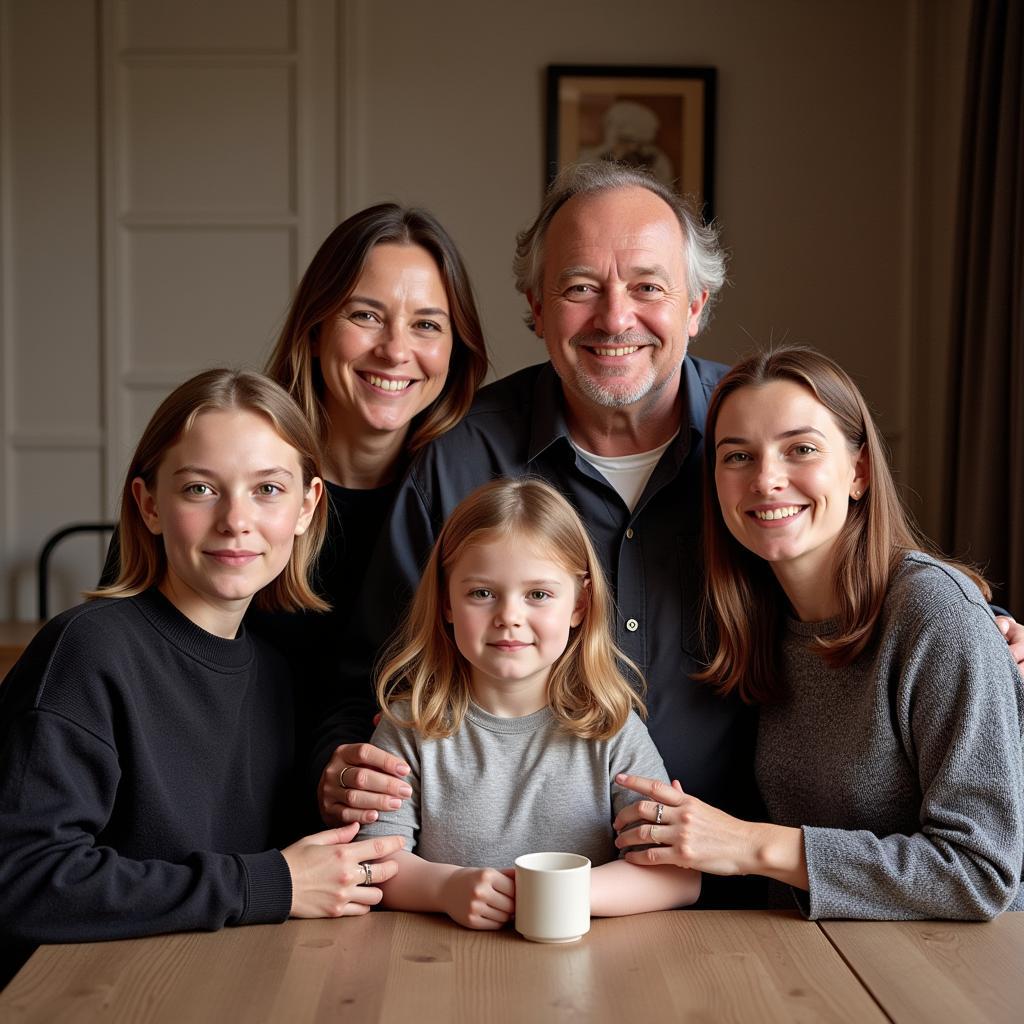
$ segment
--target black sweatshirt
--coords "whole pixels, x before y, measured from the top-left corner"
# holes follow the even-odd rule
[[[8,948],[24,944],[96,940],[285,920],[290,910],[292,880],[275,842],[289,838],[277,832],[293,775],[292,702],[289,672],[278,655],[243,632],[234,640],[219,639],[196,626],[154,589],[136,597],[94,601],[62,613],[44,627],[0,687],[0,942]]]

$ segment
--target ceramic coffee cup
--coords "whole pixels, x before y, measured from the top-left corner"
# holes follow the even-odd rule
[[[590,930],[590,878],[591,864],[588,858],[577,854],[554,852],[540,852],[521,856],[515,859],[515,929],[530,941],[550,943],[573,942]]]

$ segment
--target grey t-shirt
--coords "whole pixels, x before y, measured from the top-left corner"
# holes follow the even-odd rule
[[[376,824],[363,826],[359,838],[395,834],[405,836],[407,849],[429,861],[463,866],[508,868],[522,854],[547,850],[576,853],[588,857],[595,866],[617,858],[611,824],[618,811],[641,797],[614,784],[614,775],[623,772],[669,781],[662,761],[642,721],[632,712],[623,728],[609,740],[584,740],[562,729],[548,708],[521,718],[497,717],[472,704],[459,731],[446,739],[424,740],[412,729],[399,727],[382,719],[371,742],[403,758],[412,767],[408,780],[414,793],[397,812],[382,812]],[[407,705],[397,704],[395,713],[402,714]]]
[[[784,642],[782,666],[789,693],[783,702],[761,710],[756,760],[757,779],[773,823],[802,827],[810,887],[797,898],[811,918],[933,919],[987,918],[1005,909],[1024,909],[1024,893],[1017,891],[1024,857],[1024,769],[1022,755],[1024,693],[1017,668],[979,590],[965,575],[918,552],[904,558],[886,596],[876,641],[850,666],[832,670],[810,646],[814,637],[835,632],[835,623],[790,623]]]

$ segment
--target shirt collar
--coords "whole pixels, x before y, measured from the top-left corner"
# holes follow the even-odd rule
[[[549,361],[542,366],[534,384],[533,412],[528,457],[531,462],[562,437],[571,446],[570,434],[565,415],[561,382]],[[692,450],[697,450],[703,437],[709,397],[693,360],[688,356],[684,359],[681,369],[682,374],[680,391],[686,403],[683,420],[672,450],[680,461]]]
[[[565,414],[561,382],[549,361],[541,366],[534,385],[531,432],[530,436],[528,457],[531,462],[538,458],[547,448],[554,444],[562,437],[570,444],[570,436]]]

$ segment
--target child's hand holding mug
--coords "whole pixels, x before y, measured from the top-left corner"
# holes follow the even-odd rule
[[[511,919],[515,908],[515,892],[514,869],[473,868],[457,868],[442,885],[441,901],[447,914],[459,924],[473,929],[494,930],[501,928]]]

